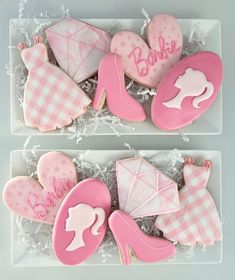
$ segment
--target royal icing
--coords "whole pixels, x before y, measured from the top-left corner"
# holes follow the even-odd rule
[[[73,231],[74,233],[74,237],[71,242],[66,249],[68,251],[73,251],[81,247],[86,246],[86,245],[83,239],[83,233],[87,228],[91,228],[90,230],[93,235],[98,235],[99,233],[98,229],[105,221],[105,211],[101,208],[98,207],[94,208],[87,204],[83,203],[82,203],[68,209],[69,216],[67,220],[66,221],[66,231]]]
[[[130,96],[125,87],[124,72],[123,67],[120,56],[111,53],[106,55],[101,61],[98,72],[98,83],[92,105],[94,109],[100,109],[103,105],[106,97],[107,99],[107,106],[110,111],[116,116],[122,119],[130,121],[140,122],[146,120],[146,114],[141,104],[137,102],[134,98]]]
[[[108,33],[96,27],[80,21],[69,18],[68,18],[47,29],[46,34],[50,45],[59,65],[74,81],[78,83],[88,78],[97,72],[100,61],[109,51],[111,38]]]
[[[108,189],[105,184],[97,179],[90,178],[80,182],[71,190],[64,200],[58,212],[53,230],[52,238],[54,251],[58,259],[64,264],[71,265],[75,265],[85,261],[88,258],[96,251],[102,241],[107,230],[107,219],[110,214],[111,208],[111,198]]]
[[[179,25],[175,18],[169,15],[164,14],[162,15],[157,15],[152,18],[147,29],[147,38],[149,46],[136,33],[129,31],[122,31],[115,34],[111,42],[111,51],[120,55],[123,63],[126,74],[139,83],[149,87],[157,87],[161,79],[168,70],[173,65],[180,59],[182,50],[182,33]]]
[[[206,189],[210,174],[211,162],[209,161],[204,161],[201,166],[194,165],[194,161],[191,159],[187,159],[183,170],[185,185],[180,191],[180,210],[171,214],[159,215],[156,220],[155,226],[162,231],[163,231],[164,237],[170,240],[184,245],[193,246],[197,244],[202,245],[213,245],[214,242],[222,239],[222,228],[219,216],[214,202],[210,194]]]
[[[179,92],[178,93],[175,97],[168,101],[163,103],[166,107],[173,108],[181,109],[181,106],[184,99],[191,96],[195,97],[192,101],[192,106],[195,108],[200,108],[200,107],[199,103],[208,99],[212,96],[214,91],[214,87],[212,83],[206,80],[206,77],[203,72],[202,72],[198,70],[194,70],[191,68],[187,68],[182,76],[178,77],[175,84],[175,87],[179,88]]]
[[[220,57],[213,52],[203,51],[188,56],[177,63],[170,69],[161,82],[158,87],[157,96],[154,96],[151,107],[151,114],[153,123],[162,129],[167,130],[173,130],[178,129],[190,124],[201,116],[212,105],[216,98],[220,89],[222,82],[222,63]]]
[[[121,258],[121,262],[126,265],[131,263],[131,259],[133,255],[138,259],[144,262],[156,262],[164,260],[174,256],[176,252],[175,246],[170,242],[162,238],[155,237],[149,236],[143,233],[134,220],[127,214],[119,210],[112,212],[109,218],[109,226],[112,232],[118,246]]]
[[[145,159],[140,157],[141,158],[131,158],[117,161],[116,166],[117,181],[119,204],[120,209],[135,218],[155,215],[177,211],[179,208],[179,201],[177,184],[165,175],[159,170],[146,161]]]
[[[61,128],[71,123],[76,118],[85,113],[90,102],[90,100],[80,87],[59,68],[48,61],[48,56],[46,47],[42,42],[42,37],[35,37],[34,39],[35,45],[28,49],[25,44],[20,43],[18,46],[21,51],[22,58],[28,70],[28,75],[24,90],[24,108],[23,106],[25,124],[30,127],[35,127],[42,131],[47,131],[54,130],[57,128]]]
[[[59,152],[49,152],[40,157],[37,168],[38,180],[24,176],[18,176],[10,180],[4,187],[3,198],[6,205],[16,214],[23,217],[40,222],[51,224],[53,224],[58,210],[64,198],[77,182],[77,176],[76,169],[71,159],[65,155]]]

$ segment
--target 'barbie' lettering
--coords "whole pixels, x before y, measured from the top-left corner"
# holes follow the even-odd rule
[[[151,49],[147,57],[143,57],[142,50],[140,47],[137,47],[132,50],[128,56],[129,58],[134,60],[134,63],[137,69],[138,74],[141,78],[148,75],[149,67],[154,65],[155,64],[159,61],[168,59],[169,57],[170,56],[175,54],[181,50],[181,46],[177,48],[177,42],[173,39],[170,43],[166,43],[163,37],[161,35],[159,38],[159,50]]]
[[[52,189],[54,191],[47,192],[43,199],[38,195],[32,192],[31,192],[26,196],[25,201],[27,204],[33,211],[37,217],[41,219],[45,219],[46,218],[50,208],[54,207],[56,205],[56,201],[57,199],[61,199],[65,195],[66,191],[72,188],[74,184],[71,180],[67,179],[57,179],[53,177],[52,177],[51,181]]]

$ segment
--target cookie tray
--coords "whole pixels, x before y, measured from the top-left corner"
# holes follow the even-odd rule
[[[222,131],[222,92],[220,92],[215,102],[206,113],[190,125],[183,129],[183,133],[190,135],[211,135],[220,134]],[[205,42],[204,49],[221,55],[221,30],[220,21],[216,20],[198,19],[178,19],[184,35],[188,35],[192,26],[198,25],[200,29],[205,35]],[[15,74],[10,77],[11,91],[11,129],[13,134],[22,135],[60,135],[60,131],[58,130],[52,132],[44,133],[41,132],[37,129],[26,127],[23,118],[23,110],[19,102],[19,89],[19,85],[17,88],[17,82],[18,76]],[[18,49],[15,47],[22,38],[19,34],[20,33],[15,31],[14,26],[22,27],[31,34],[35,31],[36,24],[34,19],[12,19],[10,22],[10,65],[14,72],[14,74],[18,66],[23,64]],[[172,132],[162,131],[151,123],[150,113],[151,97],[148,103],[146,101],[146,110],[149,118],[144,122],[140,123],[131,123],[123,121],[124,124],[131,126],[135,130],[129,129],[125,129],[119,133],[122,135],[165,135],[178,134],[179,131]],[[143,24],[143,19],[82,19],[85,21],[105,30],[110,30],[114,25],[118,30],[123,29],[133,30],[139,34],[141,27]],[[113,135],[114,131],[107,126],[101,126],[93,133],[96,135]],[[40,19],[39,22],[42,21],[49,26],[54,24],[59,19]],[[63,133],[67,134],[70,132],[65,132]]]
[[[221,167],[221,155],[219,151],[199,150],[180,151],[183,157],[189,156],[195,158],[195,160],[199,162],[204,159],[210,159],[213,163],[213,167],[211,170],[211,175],[207,187],[208,190],[214,199],[221,218],[222,216],[222,190]],[[19,242],[18,236],[16,233],[16,218],[12,213],[11,230],[12,265],[15,266],[60,266],[60,264],[53,255],[49,257],[34,253],[24,248]],[[222,260],[222,241],[220,242],[216,242],[214,246],[208,247],[204,250],[200,247],[195,247],[193,253],[189,255],[184,253],[178,249],[176,257],[172,260],[150,265],[175,264],[207,264],[220,263]],[[76,157],[82,154],[83,160],[102,165],[111,161],[115,161],[122,158],[134,157],[135,152],[130,150],[95,150],[89,151],[67,150],[63,150],[63,152],[72,157]],[[28,175],[25,160],[22,156],[22,151],[13,151],[11,154],[11,176],[13,177],[19,175]],[[114,241],[114,250],[110,257],[104,262],[100,254],[96,253],[83,264],[88,266],[93,265],[118,265],[120,264],[118,252]],[[139,151],[142,156],[150,157],[154,155],[163,155],[171,151],[144,150]],[[143,264],[134,259],[132,265],[143,265]],[[39,156],[48,151],[36,151],[37,155]],[[31,151],[25,151],[26,155],[31,155]]]

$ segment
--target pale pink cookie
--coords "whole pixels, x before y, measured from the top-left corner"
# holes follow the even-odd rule
[[[111,197],[108,189],[104,183],[97,179],[89,178],[77,184],[68,195],[63,202],[58,212],[55,223],[52,236],[54,252],[57,257],[63,264],[70,265],[75,265],[83,262],[95,252],[101,243],[107,230],[107,222],[111,209]]]
[[[120,209],[135,218],[155,215],[172,212],[179,210],[179,201],[177,184],[165,175],[159,170],[146,161],[144,158],[138,157],[140,158],[131,158],[117,161],[116,166],[117,181],[119,204]]]
[[[187,126],[197,119],[208,110],[215,100],[219,92],[222,82],[223,69],[221,60],[219,56],[213,52],[203,51],[204,52],[199,52],[186,57],[173,66],[165,76],[158,87],[157,95],[153,99],[151,107],[151,114],[153,123],[157,126],[164,130],[175,130]]]
[[[164,237],[176,243],[179,243],[183,245],[194,246],[197,244],[205,246],[210,246],[214,244],[214,242],[222,239],[222,225],[213,199],[206,189],[210,174],[211,162],[209,161],[204,161],[201,166],[194,165],[194,161],[191,159],[186,159],[183,171],[185,182],[185,186],[180,191],[179,198],[180,196],[180,210],[171,214],[159,215],[156,220],[155,226],[162,231],[163,231]]]
[[[46,30],[46,34],[50,45],[59,65],[74,81],[78,83],[90,77],[97,72],[99,64],[102,58],[109,52],[111,39],[108,33],[96,27],[81,21],[75,20],[71,18],[67,18]]]
[[[134,220],[127,214],[119,210],[112,212],[109,218],[108,222],[111,230],[115,239],[120,252],[121,262],[126,265],[131,263],[133,256],[141,261],[146,262],[157,262],[168,259],[174,256],[176,252],[175,246],[169,241],[162,238],[155,237],[146,235],[138,226]]]
[[[48,131],[63,127],[70,124],[75,119],[87,111],[87,107],[91,101],[79,86],[58,67],[49,63],[46,46],[42,43],[42,37],[34,37],[35,46],[27,48],[25,44],[21,43],[17,46],[21,51],[22,58],[28,70],[28,75],[24,90],[24,108],[23,106],[25,124],[30,127],[35,127],[42,131]]]
[[[140,37],[132,31],[121,31],[115,34],[111,42],[111,52],[117,53],[122,57],[122,61],[124,68],[126,74],[137,82],[151,88],[157,87],[160,81],[166,72],[180,59],[182,51],[183,38],[180,26],[175,18],[166,14],[161,14],[153,17],[150,22],[147,29],[147,38],[149,45]]]
[[[28,219],[49,224],[53,224],[59,208],[64,198],[74,185],[78,182],[76,169],[74,164],[70,158],[64,154],[59,152],[48,152],[39,158],[37,169],[38,180],[24,176],[18,176],[8,181],[4,188],[3,195],[3,199],[5,203],[15,214]]]

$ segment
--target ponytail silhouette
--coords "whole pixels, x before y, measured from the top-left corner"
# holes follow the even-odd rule
[[[182,103],[185,98],[190,96],[195,97],[192,101],[192,106],[195,108],[200,108],[199,102],[200,103],[208,99],[212,96],[214,91],[214,87],[212,83],[206,79],[206,77],[203,72],[189,68],[187,68],[184,74],[177,79],[175,85],[176,87],[180,89],[180,90],[177,95],[173,98],[163,103],[166,107],[172,108],[181,109]]]

